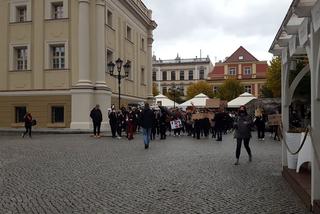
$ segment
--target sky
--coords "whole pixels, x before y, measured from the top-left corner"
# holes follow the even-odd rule
[[[157,22],[158,26],[154,32],[154,36],[153,51],[157,58],[166,59],[174,59],[178,53],[181,58],[191,58],[200,57],[200,51],[205,58],[208,54],[213,63],[217,61],[222,60],[229,56],[241,46],[246,49],[258,59],[270,61],[273,57],[268,51],[279,28],[288,10],[292,0],[143,0],[146,6],[153,11],[153,19]]]

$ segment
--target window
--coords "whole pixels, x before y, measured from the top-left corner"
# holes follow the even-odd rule
[[[51,3],[52,12],[51,17],[53,19],[59,19],[63,18],[63,2],[55,2]]]
[[[189,70],[189,77],[188,75],[189,80],[193,80],[193,70]]]
[[[128,26],[127,25],[126,36],[127,40],[132,41],[132,29]]]
[[[200,80],[204,80],[205,79],[204,76],[204,71],[202,68],[199,72],[199,78]]]
[[[252,93],[252,89],[251,85],[246,85],[245,88],[245,92],[252,94],[250,93]]]
[[[176,75],[175,71],[171,71],[171,80],[176,80]]]
[[[63,123],[64,121],[64,106],[52,106],[51,109],[51,122],[54,123]]]
[[[229,68],[229,75],[236,75],[236,68],[232,67],[234,68]]]
[[[27,70],[28,58],[28,56],[27,47],[15,47],[15,51],[16,59],[15,58],[16,66],[15,65],[16,69],[17,70]]]
[[[141,49],[144,50],[145,50],[145,39],[143,38],[141,38]]]
[[[27,19],[27,6],[19,6],[17,7],[16,8],[16,17],[17,15],[16,20],[18,22],[25,22]]]
[[[111,50],[107,50],[107,64],[113,61],[113,52]]]
[[[239,56],[239,60],[243,60],[245,58],[243,56]]]
[[[24,117],[26,114],[26,107],[24,106],[16,106],[15,109],[15,123],[23,123],[24,121]]]
[[[167,87],[163,87],[162,92],[163,95],[167,94]]]
[[[130,66],[129,71],[128,79],[131,80],[133,79],[133,75],[132,70],[133,66],[131,61],[129,60],[127,60],[127,62]]]
[[[162,73],[162,80],[165,81],[167,80],[167,73],[168,72],[164,71]]]
[[[111,27],[113,27],[113,15],[111,11],[107,10],[107,25]]]
[[[180,80],[184,80],[184,71],[180,71]]]
[[[251,75],[251,67],[245,67],[244,70],[244,75]]]
[[[215,94],[219,92],[219,88],[216,86],[214,86],[213,91]]]
[[[54,69],[64,69],[65,67],[65,46],[63,45],[51,45],[51,68]]]
[[[145,69],[143,68],[141,68],[141,84],[145,84]]]
[[[153,81],[154,81],[158,80],[156,78],[157,74],[154,70],[152,76]]]

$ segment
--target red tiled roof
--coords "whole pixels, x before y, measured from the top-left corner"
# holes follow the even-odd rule
[[[226,59],[224,63],[239,62],[247,62],[260,61],[256,58],[249,52],[244,48],[241,45],[231,56]],[[244,57],[242,58],[244,59],[239,59],[240,56]]]
[[[218,66],[220,65],[216,65],[213,69],[208,75],[209,79],[223,79],[224,77],[224,66],[222,65]]]

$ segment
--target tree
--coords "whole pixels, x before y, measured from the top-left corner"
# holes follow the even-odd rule
[[[199,81],[199,82],[192,84],[187,88],[187,99],[190,99],[197,95],[201,93],[206,94],[208,97],[213,98],[214,94],[212,85],[204,81]]]
[[[228,79],[224,81],[224,82],[221,86],[219,90],[219,95],[220,99],[229,101],[237,97],[244,92],[244,88],[240,83],[238,80],[234,79]]]
[[[267,77],[266,88],[272,91],[273,98],[274,97],[281,97],[281,59],[278,57],[274,57],[271,61],[267,71]]]
[[[155,84],[153,84],[152,90],[153,96],[155,96],[159,95],[159,91],[157,85]]]
[[[273,98],[273,94],[272,90],[265,85],[263,85],[260,92],[261,93],[261,97],[264,98]]]
[[[183,93],[181,91],[177,90],[174,93],[174,90],[168,90],[168,92],[164,95],[166,96],[170,99],[180,104],[181,103],[185,100],[181,97],[183,97]]]

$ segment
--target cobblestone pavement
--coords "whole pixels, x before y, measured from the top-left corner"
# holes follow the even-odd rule
[[[249,164],[247,155],[243,147],[239,166],[234,165],[234,157],[235,145],[230,135],[224,136],[223,143],[208,139],[195,140],[189,137],[170,137],[165,141],[156,140],[151,143],[149,151],[144,149],[141,135],[132,141],[113,139],[107,136],[97,140],[86,135],[35,135],[32,139],[23,139],[14,135],[0,136],[0,214],[23,213],[93,213],[97,214],[110,213],[123,213],[127,214],[136,213],[241,213],[273,213],[277,214],[286,213],[308,213],[300,200],[282,177],[280,164],[281,148],[279,143],[268,139],[263,143],[259,141],[252,141],[253,162]]]

